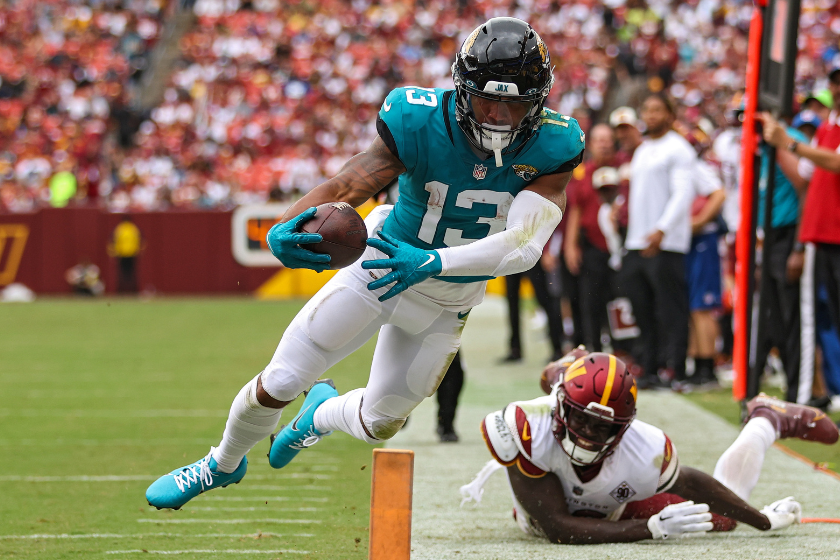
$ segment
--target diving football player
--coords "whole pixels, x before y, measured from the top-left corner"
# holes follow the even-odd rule
[[[321,235],[300,232],[301,223],[312,218],[321,203],[344,202],[357,207],[399,177],[399,201],[393,206],[380,206],[366,218],[370,245],[360,261],[339,271],[302,309],[286,330],[269,365],[241,389],[233,401],[221,443],[201,459],[159,478],[145,493],[150,504],[160,508],[178,508],[203,491],[241,481],[247,471],[246,453],[275,430],[284,407],[308,389],[299,414],[274,437],[268,459],[276,469],[285,466],[301,451],[337,429],[373,445],[393,437],[419,402],[434,393],[460,344],[461,333],[470,309],[482,301],[487,279],[530,269],[539,260],[543,247],[563,216],[566,183],[583,156],[584,136],[576,121],[543,107],[554,81],[549,50],[530,24],[514,18],[494,18],[476,28],[462,44],[452,68],[455,89],[401,87],[389,92],[377,116],[378,136],[368,149],[350,159],[335,177],[318,186],[293,205],[266,238],[272,253],[288,268],[328,269],[330,256],[309,251],[306,244],[320,241]],[[379,333],[367,386],[339,395],[331,380],[318,380],[324,372]]]

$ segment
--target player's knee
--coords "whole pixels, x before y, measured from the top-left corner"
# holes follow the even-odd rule
[[[367,437],[365,439],[368,443],[375,444],[389,439],[396,435],[406,422],[408,418],[401,418],[386,416],[375,416],[368,414],[362,416],[364,430]]]
[[[306,379],[292,375],[288,375],[288,372],[283,372],[267,368],[261,375],[261,386],[266,393],[275,400],[287,402],[293,401],[312,384]]]

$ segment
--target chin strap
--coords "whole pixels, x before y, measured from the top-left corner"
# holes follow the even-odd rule
[[[491,132],[491,146],[493,150],[495,155],[495,159],[496,167],[499,168],[503,166],[501,150],[503,146],[502,145],[502,134],[499,132]]]

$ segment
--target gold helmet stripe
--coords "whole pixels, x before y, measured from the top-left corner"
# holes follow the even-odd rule
[[[617,364],[615,355],[609,355],[609,366],[608,375],[604,391],[600,403],[602,405],[607,405],[610,398],[611,392],[614,384]]]

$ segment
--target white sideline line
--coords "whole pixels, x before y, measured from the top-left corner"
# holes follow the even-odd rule
[[[296,490],[319,491],[331,491],[333,487],[327,486],[304,485],[296,486],[285,486],[263,485],[248,485],[247,483],[236,488],[239,491],[249,490],[287,491]]]
[[[111,534],[107,533],[101,534],[97,533],[87,534],[43,534],[21,535],[0,535],[0,540],[59,539],[112,539],[162,537],[193,538],[255,538],[253,539],[268,537],[297,537],[310,538],[316,536],[313,534],[305,533],[285,534],[265,532],[246,534],[190,534],[163,532],[155,532],[151,533],[129,534]]]
[[[202,501],[232,501],[236,502],[249,501],[293,501],[325,503],[330,501],[330,499],[325,497],[300,497],[278,496],[263,497],[257,496],[249,496],[245,497],[239,496],[207,496],[202,499]]]
[[[310,473],[277,473],[279,474],[265,475],[254,475],[249,477],[250,480],[266,480],[289,479],[304,479],[327,480],[331,480],[335,477],[333,475]]]
[[[241,550],[231,549],[227,550],[205,549],[181,550],[168,551],[160,550],[128,550],[106,551],[105,554],[131,554],[142,553],[166,555],[195,554],[281,554],[285,553],[290,554],[309,554],[309,551],[293,550],[288,549],[266,550]]]
[[[314,471],[326,471],[337,472],[340,470],[338,466],[332,465],[326,465],[320,464],[322,465],[314,465],[310,467]]]
[[[170,524],[237,524],[262,523],[287,524],[321,524],[322,520],[290,519],[264,518],[258,519],[154,519],[142,518],[137,520],[138,523]]]
[[[0,417],[57,417],[61,418],[74,417],[103,418],[208,418],[228,417],[229,410],[173,409],[125,410],[104,410],[90,409],[66,410],[44,409],[7,409],[0,409]]]
[[[207,511],[266,511],[266,507],[233,507],[214,506],[210,507],[193,507],[186,509],[186,512]],[[320,511],[319,508],[311,507],[301,507],[275,508],[271,507],[270,512],[315,512]],[[155,512],[157,508],[148,508],[148,511]]]

